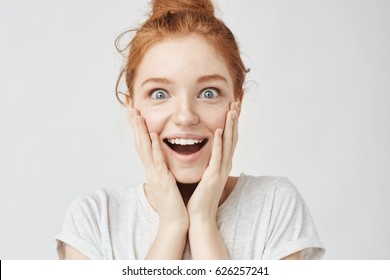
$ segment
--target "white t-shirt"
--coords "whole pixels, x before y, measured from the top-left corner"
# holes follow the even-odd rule
[[[227,250],[231,259],[280,259],[301,250],[301,258],[308,259],[320,259],[324,253],[324,247],[319,238],[314,224],[306,205],[295,187],[287,178],[270,176],[255,177],[241,174],[232,192],[225,201],[218,209],[217,216],[217,224]],[[159,223],[158,215],[148,202],[144,192],[143,184],[117,188],[108,191],[99,189],[94,194],[82,197],[74,201],[69,208],[63,224],[62,231],[56,236],[58,248],[63,241],[91,259],[144,259],[155,238]],[[187,241],[182,259],[191,259],[190,247]]]

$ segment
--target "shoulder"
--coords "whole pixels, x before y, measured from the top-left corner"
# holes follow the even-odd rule
[[[257,194],[275,197],[292,197],[299,196],[299,192],[295,186],[288,178],[279,176],[254,176],[242,174],[240,177],[241,183],[244,191],[249,193],[253,195]]]
[[[127,205],[133,205],[136,203],[128,203],[129,198],[136,196],[132,194],[136,191],[136,186],[123,187],[108,189],[98,189],[91,193],[76,198],[69,206],[62,224],[61,232],[56,235],[57,243],[57,250],[60,257],[64,255],[64,250],[68,249],[65,244],[70,246],[85,256],[91,259],[95,259],[112,258],[112,252],[110,251],[111,235],[111,230],[115,223],[119,221],[125,213],[128,213]],[[79,258],[78,254],[76,257]]]
[[[108,208],[117,207],[121,207],[131,200],[136,198],[135,194],[137,186],[124,186],[110,189],[97,189],[90,193],[80,196],[73,200],[68,209],[68,213],[78,214],[86,216],[102,214],[103,211],[107,211]]]
[[[281,188],[287,190],[295,189],[295,187],[291,181],[288,178],[280,176],[256,176],[243,174],[239,177],[242,177],[248,185],[254,185],[263,187],[274,188]]]
[[[288,178],[279,176],[253,176],[243,175],[241,181],[240,192],[241,202],[248,207],[260,209],[264,213],[269,213],[269,215],[275,215],[278,213],[284,213],[296,210],[304,206],[304,202],[299,192],[293,183]]]
[[[263,176],[258,177],[245,175],[243,192],[247,192],[245,200],[255,214],[261,218],[257,224],[258,227],[263,229],[265,233],[264,237],[265,243],[262,259],[280,259],[298,252],[300,252],[300,257],[304,259],[316,259],[321,258],[324,252],[324,248],[318,236],[313,220],[305,203],[298,190],[292,182],[287,177]]]

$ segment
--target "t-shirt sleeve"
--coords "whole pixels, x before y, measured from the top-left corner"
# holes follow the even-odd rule
[[[105,233],[104,224],[107,217],[107,213],[106,209],[107,203],[107,199],[104,193],[100,190],[93,194],[79,198],[72,202],[68,209],[63,223],[61,232],[55,237],[57,241],[57,251],[60,259],[61,258],[60,247],[65,243],[71,246],[87,257],[96,260],[103,259],[102,239]]]
[[[263,256],[264,259],[281,259],[296,252],[300,251],[300,257],[303,259],[321,259],[325,251],[323,244],[319,239],[318,234],[311,216],[306,205],[298,191],[292,183],[286,178],[279,178],[276,186],[274,190],[273,203],[269,225],[269,230],[267,236],[267,241]]]

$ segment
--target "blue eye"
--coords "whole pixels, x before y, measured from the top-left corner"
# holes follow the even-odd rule
[[[217,90],[212,88],[208,88],[208,89],[203,90],[200,95],[200,98],[211,99],[216,98],[218,96],[218,92]]]
[[[168,93],[166,91],[159,89],[158,90],[154,90],[151,94],[151,97],[154,99],[164,99],[168,97]]]

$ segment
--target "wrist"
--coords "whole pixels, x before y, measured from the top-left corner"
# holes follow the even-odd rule
[[[205,212],[200,212],[192,213],[194,212],[189,212],[189,215],[190,225],[192,225],[195,223],[201,225],[207,225],[216,224],[216,211],[207,211]]]
[[[199,219],[191,220],[190,218],[190,226],[188,234],[189,242],[193,259],[214,259],[216,260],[229,259],[229,255],[228,253],[217,224],[215,219]]]
[[[199,216],[190,217],[190,224],[189,231],[194,232],[192,231],[205,232],[209,232],[217,230],[218,232],[218,228],[216,220],[209,216]]]
[[[157,233],[154,241],[145,259],[169,259],[176,260],[182,258],[187,238],[187,229],[180,224],[176,223],[164,223],[160,222]]]
[[[189,227],[189,222],[187,221],[168,221],[160,220],[159,229],[160,230],[167,233],[175,235],[186,235],[188,231]]]

